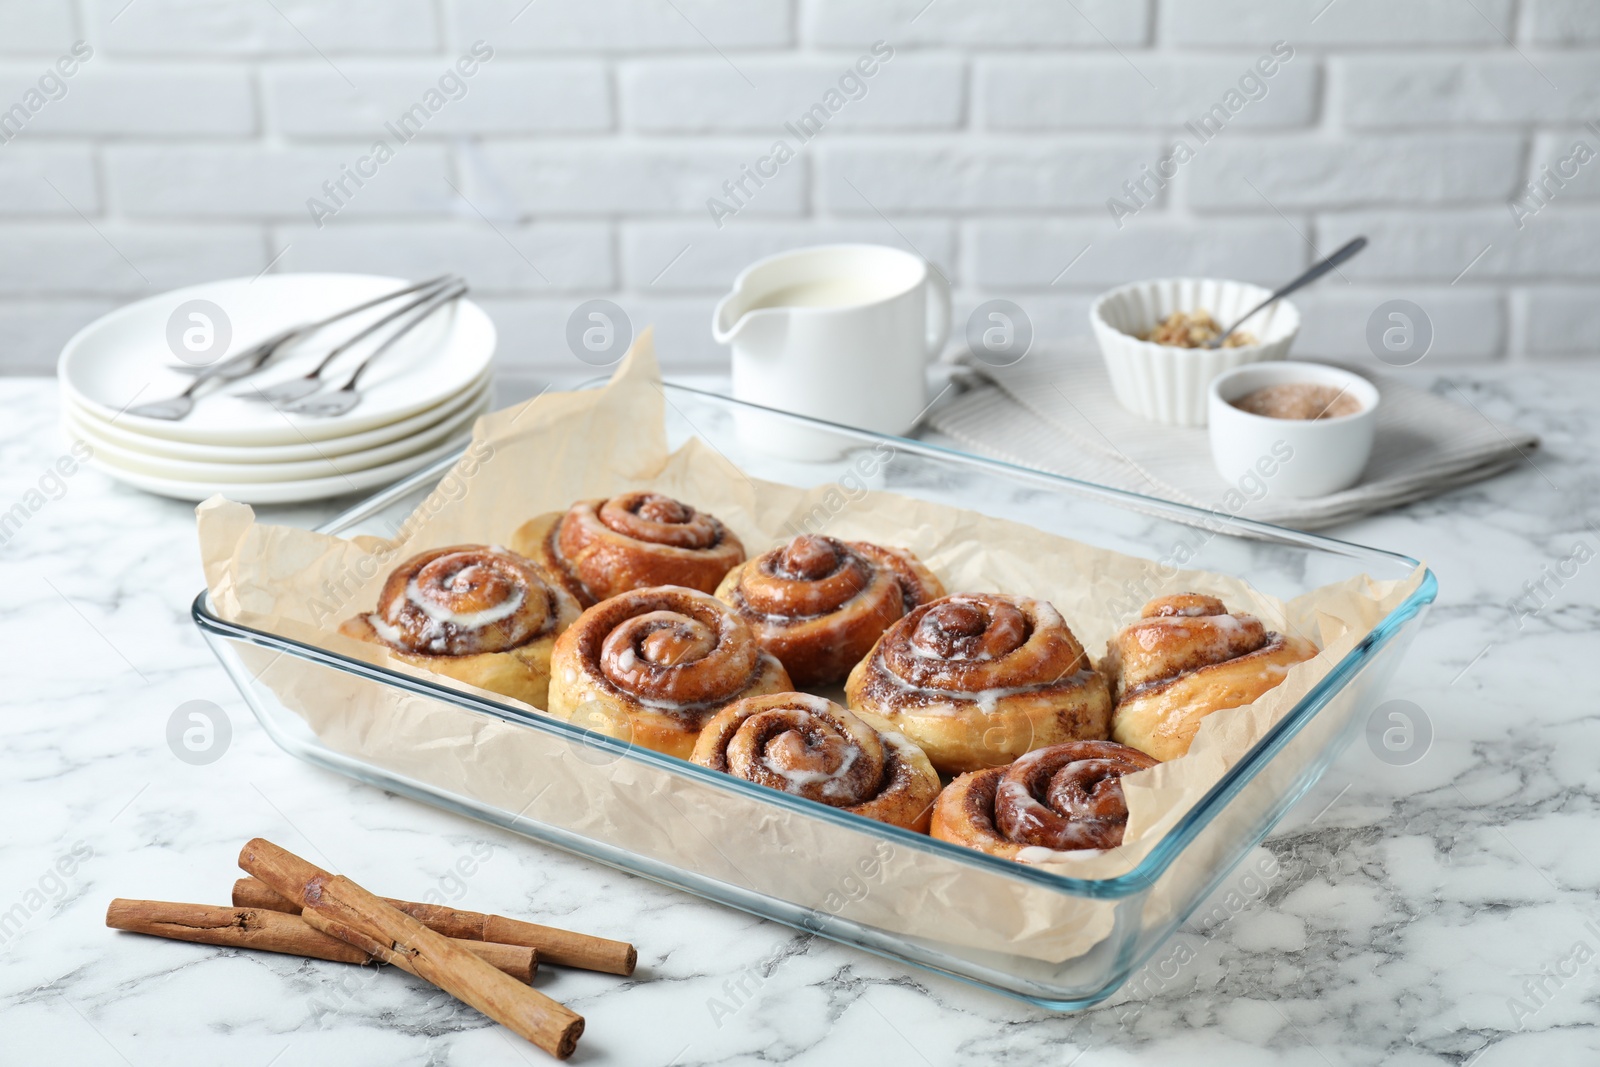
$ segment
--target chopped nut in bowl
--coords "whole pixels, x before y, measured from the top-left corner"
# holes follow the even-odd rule
[[[1090,309],[1090,320],[1116,397],[1123,407],[1146,419],[1170,425],[1201,427],[1207,422],[1207,386],[1219,373],[1251,363],[1285,359],[1300,325],[1298,311],[1282,298],[1249,317],[1219,348],[1203,346],[1272,294],[1260,286],[1226,280],[1182,278],[1133,283],[1101,295]]]
[[[1202,308],[1189,312],[1180,310],[1170,313],[1153,329],[1141,335],[1140,339],[1157,344],[1186,348],[1199,348],[1216,339],[1222,330],[1208,310]],[[1255,336],[1247,330],[1234,330],[1222,343],[1221,347],[1238,347],[1258,344]]]

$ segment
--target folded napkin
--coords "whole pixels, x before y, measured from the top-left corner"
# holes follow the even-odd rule
[[[1390,376],[1360,370],[1380,391],[1373,453],[1361,481],[1351,489],[1319,498],[1294,499],[1266,489],[1238,506],[1239,493],[1212,468],[1207,430],[1167,426],[1144,420],[1119,406],[1099,354],[1090,341],[1057,352],[1033,353],[1012,368],[994,368],[964,358],[966,392],[929,415],[929,425],[974,451],[1025,466],[1239,516],[1307,530],[1325,527],[1492,476],[1510,467],[1538,446],[1538,437]]]

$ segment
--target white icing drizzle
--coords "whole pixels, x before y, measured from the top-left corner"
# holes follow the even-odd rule
[[[712,701],[693,703],[682,703],[667,699],[646,697],[631,689],[622,689],[631,700],[644,707],[670,712],[692,711],[710,706],[716,702]]]
[[[820,791],[827,796],[839,796],[847,783],[843,780],[860,755],[859,749],[853,744],[846,749],[846,755],[839,768],[832,772],[782,769],[774,765],[763,755],[762,762],[766,769],[785,781],[785,792],[801,793],[806,786],[824,782]]]
[[[907,737],[897,731],[882,731],[879,735],[883,742],[896,750],[897,755],[905,756],[914,751],[921,755],[921,749],[913,744]]]
[[[1024,769],[1043,758],[1045,751],[1044,749],[1036,749],[1022,755],[1014,761],[1014,765],[1020,769]]]
[[[1233,658],[1232,640],[1246,633],[1248,627],[1261,625],[1255,617],[1247,614],[1161,616],[1142,620],[1135,625],[1134,632],[1139,645],[1145,652],[1156,650],[1174,630],[1195,642],[1203,642],[1208,655],[1219,659]]]
[[[1253,616],[1241,613],[1210,616],[1204,616],[1220,629],[1236,633],[1244,629],[1247,624],[1258,622]]]
[[[1022,779],[1026,776],[1018,773],[1015,777],[1008,775],[999,781],[996,788],[996,805],[1002,797],[1010,801],[1020,834],[1044,829],[1045,818],[1053,814],[1072,820],[1094,820],[1092,801],[1089,797],[1070,794],[1066,799],[1065,810],[1054,811],[1031,794]],[[1025,770],[1044,756],[1049,749],[1037,749],[1018,758],[1012,766],[1019,771]],[[1082,763],[1095,763],[1104,766],[1108,761],[1103,757],[1088,757],[1062,765],[1061,771]],[[1086,832],[1086,828],[1078,826],[1078,830]]]
[[[1057,679],[1051,682],[1019,687],[1000,687],[982,690],[964,695],[988,715],[996,712],[1000,701],[1004,698],[1032,693],[1049,686],[1059,684],[1063,679]]]
[[[975,705],[986,714],[995,714],[1001,700],[1009,697],[1025,695],[1056,687],[1070,684],[1093,671],[1085,667],[1073,674],[1030,685],[1013,687],[998,687],[971,692],[964,692],[913,685],[887,666],[880,652],[874,664],[876,674],[902,692],[919,696],[939,698],[937,703],[919,704],[914,709],[920,714],[961,714],[970,706]]]
[[[788,694],[789,700],[796,705],[804,707],[818,714],[830,714],[831,702],[825,698],[813,694],[801,693]],[[763,653],[763,659],[771,658],[769,654]]]
[[[1036,629],[1050,628],[1059,625],[1065,627],[1065,620],[1050,602],[1018,597],[1015,599],[1019,607],[1025,606],[1032,611],[1039,624]]]
[[[406,586],[405,595],[407,602],[415,605],[434,622],[453,625],[459,629],[470,630],[479,629],[514,615],[525,604],[526,594],[521,588],[499,605],[474,612],[461,613],[453,611],[427,598],[414,579]]]
[[[1031,864],[1079,862],[1085,860],[1093,859],[1105,854],[1109,850],[1093,849],[1080,849],[1069,851],[1059,851],[1040,846],[1025,846],[1015,855],[1018,861]]]
[[[797,794],[802,793],[805,787],[819,782],[823,783],[821,791],[828,796],[840,796],[846,783],[844,779],[860,755],[860,751],[852,741],[840,766],[832,774],[822,771],[790,770],[777,767],[763,754],[761,758],[762,765],[774,775],[785,781],[784,791]],[[791,703],[821,716],[831,716],[831,701],[812,694],[796,693],[790,696]],[[894,738],[906,743],[897,733]],[[886,740],[891,736],[884,734]]]
[[[396,647],[405,647],[405,638],[402,632],[396,627],[389,625],[379,613],[373,613],[366,616],[368,622],[381,639],[390,645]]]

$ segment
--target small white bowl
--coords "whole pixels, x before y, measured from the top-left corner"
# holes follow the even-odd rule
[[[1125,408],[1144,418],[1170,425],[1204,427],[1207,416],[1207,386],[1220,373],[1246,364],[1286,358],[1300,324],[1299,312],[1286,300],[1276,301],[1241,326],[1260,340],[1257,344],[1232,348],[1192,349],[1162,345],[1138,339],[1172,312],[1207,310],[1222,329],[1270,295],[1270,291],[1248,283],[1211,279],[1177,278],[1132,283],[1102,294],[1090,308],[1090,319],[1117,399]]]
[[[1217,377],[1209,387],[1209,434],[1214,465],[1223,479],[1242,488],[1264,486],[1263,493],[1277,493],[1296,498],[1321,497],[1356,485],[1370,456],[1373,445],[1379,392],[1370,382],[1354,373],[1315,363],[1281,361],[1236,368]],[[1323,385],[1343,389],[1361,405],[1361,411],[1345,416],[1312,420],[1282,419],[1253,414],[1233,406],[1232,402],[1262,387],[1295,383]]]

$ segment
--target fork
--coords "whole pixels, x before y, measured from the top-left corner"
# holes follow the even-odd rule
[[[331,392],[315,394],[281,406],[279,410],[318,417],[335,417],[346,413],[358,405],[362,397],[357,385],[364,372],[394,344],[438,310],[452,303],[468,291],[467,286],[463,282],[448,289],[435,291],[412,303],[405,310],[410,310],[425,304],[415,315],[374,349],[340,388]]]
[[[126,413],[140,416],[174,421],[184,419],[192,410],[196,400],[196,394],[204,385],[216,381],[233,381],[246,376],[260,369],[285,345],[297,335],[299,328],[291,328],[271,336],[239,354],[209,368],[199,368],[190,384],[177,395],[131,407]]]
[[[129,414],[175,421],[183,419],[192,411],[200,388],[207,383],[238,381],[264,368],[287,345],[341,319],[416,291],[433,288],[452,281],[454,276],[445,275],[395,290],[319,320],[290,327],[266,338],[236,355],[208,367],[192,368],[172,368],[196,377],[183,391],[175,396],[147,403],[128,409]]]
[[[322,375],[339,356],[389,323],[438,296],[454,285],[460,284],[460,279],[453,275],[445,275],[410,291],[422,291],[417,298],[384,315],[332,349],[307,374],[261,389],[254,388],[233,395],[279,406],[285,405],[316,392],[323,387]]]

